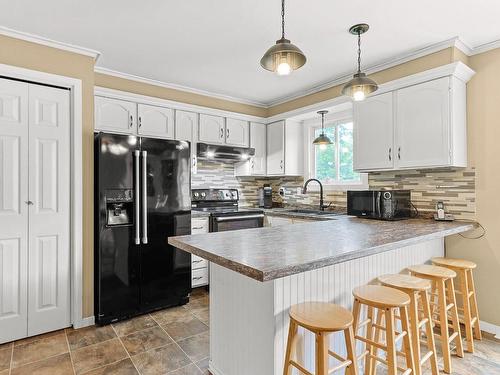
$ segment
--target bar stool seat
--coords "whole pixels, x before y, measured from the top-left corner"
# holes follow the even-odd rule
[[[336,304],[319,302],[308,302],[294,305],[290,308],[290,317],[294,320],[301,326],[312,331],[322,331],[331,332],[345,329],[352,325],[353,319],[352,313],[346,309]]]
[[[312,332],[316,336],[315,345],[315,375],[327,375],[337,371],[345,369],[346,373],[353,375],[358,375],[354,340],[353,323],[353,316],[351,312],[341,306],[335,304],[323,302],[305,302],[290,307],[290,323],[283,375],[291,375],[293,368],[298,369],[301,374],[311,375],[313,374],[306,369],[294,358],[296,346],[295,340],[299,326]],[[338,354],[329,349],[329,334],[335,332],[343,331],[345,340],[347,356],[344,358]],[[331,356],[341,362],[333,368],[329,368],[329,357]]]
[[[432,265],[422,264],[420,265],[415,265],[407,268],[410,272],[433,277],[445,278],[447,279],[456,277],[456,272],[447,268],[443,267],[436,266]]]
[[[431,259],[432,263],[438,266],[445,267],[457,273],[458,277],[458,290],[455,291],[462,306],[457,309],[463,313],[463,317],[459,317],[464,324],[467,344],[467,351],[473,353],[474,351],[474,338],[481,341],[482,337],[480,327],[480,323],[477,304],[475,288],[473,276],[473,270],[477,267],[474,262],[462,259],[445,258],[441,257],[436,257]]]
[[[475,269],[477,266],[474,262],[462,259],[458,259],[439,257],[435,257],[431,259],[431,260],[433,264],[444,267],[451,267],[461,269]]]
[[[422,291],[427,291],[431,289],[431,281],[415,277],[409,275],[399,274],[389,274],[387,275],[383,275],[378,277],[378,279],[382,284],[386,284],[392,286],[403,289],[406,289]]]
[[[353,296],[360,302],[367,305],[383,308],[392,307],[402,307],[408,305],[410,302],[410,298],[406,294],[394,289],[376,285],[365,285],[353,289]]]

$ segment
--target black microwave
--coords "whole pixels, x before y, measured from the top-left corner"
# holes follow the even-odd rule
[[[361,191],[347,191],[347,214],[353,216],[384,220],[398,220],[410,218],[412,213],[411,194],[411,190],[365,190]]]

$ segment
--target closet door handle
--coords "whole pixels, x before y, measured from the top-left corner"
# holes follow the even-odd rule
[[[135,149],[134,154],[135,163],[134,178],[134,182],[135,186],[134,189],[135,211],[135,237],[134,235],[135,244],[138,245],[140,244],[140,198],[139,189],[140,191],[140,172],[139,163],[140,151]]]
[[[142,209],[142,244],[148,244],[147,219],[147,151],[142,151]]]

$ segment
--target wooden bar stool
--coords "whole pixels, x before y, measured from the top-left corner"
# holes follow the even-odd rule
[[[431,265],[416,265],[416,266],[407,267],[411,274],[418,277],[430,280],[432,283],[431,299],[433,322],[440,327],[440,337],[444,363],[444,372],[451,373],[451,358],[450,345],[455,340],[457,356],[464,357],[463,347],[461,338],[459,321],[453,280],[457,274],[452,270],[447,268]],[[439,315],[439,320],[434,320],[434,315]],[[448,333],[450,328],[452,329],[452,334]],[[449,319],[453,322],[449,325]]]
[[[407,308],[410,303],[410,297],[405,293],[396,289],[378,285],[366,285],[353,289],[354,301],[354,325],[355,339],[365,342],[365,350],[359,359],[365,358],[364,374],[371,375],[376,372],[375,360],[388,366],[388,375],[396,375],[400,371],[404,374],[415,374],[414,358],[412,349]],[[400,333],[396,331],[395,312],[399,312],[402,329]],[[406,368],[398,367],[397,354],[405,356]],[[362,304],[367,306],[367,319],[360,322]],[[379,334],[380,330],[385,332],[386,342],[381,344]],[[404,352],[397,351],[397,345],[403,339]],[[386,359],[378,356],[378,349],[386,351]],[[366,336],[359,335],[357,331],[366,326]],[[385,326],[382,326],[381,321],[382,313],[385,321]],[[377,311],[377,321],[373,320]]]
[[[463,311],[463,317],[462,321],[465,327],[467,346],[467,351],[473,353],[474,351],[474,343],[473,338],[480,340],[482,337],[480,327],[476,296],[472,270],[476,268],[476,263],[466,260],[437,257],[431,259],[432,263],[438,266],[449,268],[457,273],[460,286],[459,290],[454,291],[461,296],[462,307],[457,309]]]
[[[346,368],[346,374],[354,375],[358,375],[357,365],[356,361],[353,328],[353,316],[350,311],[340,306],[331,303],[317,302],[308,302],[294,305],[290,309],[290,323],[283,375],[292,375],[292,368],[294,367],[304,374],[313,375],[293,358],[295,353],[295,345],[294,341],[296,337],[298,328],[300,326],[314,333],[316,338],[315,359],[315,375],[327,375],[339,370]],[[347,358],[344,358],[329,349],[329,333],[344,331],[347,353]],[[329,355],[342,362],[340,364],[329,370]]]
[[[410,298],[409,313],[410,328],[411,332],[413,351],[415,362],[415,374],[422,375],[422,365],[429,359],[433,375],[439,375],[433,330],[432,317],[430,307],[428,291],[431,289],[431,281],[408,275],[394,274],[392,275],[383,275],[378,278],[382,285],[398,289],[408,294]],[[426,343],[428,351],[425,355],[421,356],[420,339],[421,330],[425,325]]]

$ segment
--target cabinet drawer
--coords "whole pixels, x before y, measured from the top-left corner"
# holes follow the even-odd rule
[[[191,255],[192,263],[192,267],[193,271],[194,269],[207,268],[208,266],[208,261],[193,254]]]
[[[209,283],[208,272],[208,268],[200,268],[202,269],[197,269],[192,271],[192,287],[194,287],[206,285]]]
[[[191,222],[191,233],[193,234],[208,233],[209,230],[208,225],[208,218],[193,218]]]

